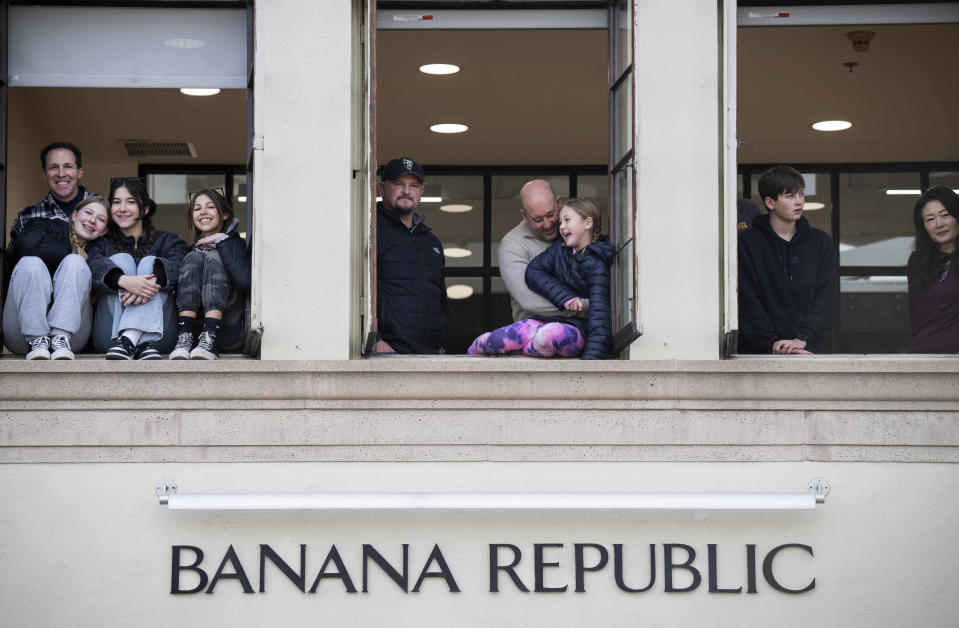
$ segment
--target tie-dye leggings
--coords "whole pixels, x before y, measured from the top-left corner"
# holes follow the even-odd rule
[[[547,323],[533,319],[525,319],[483,334],[476,338],[468,350],[469,355],[485,355],[504,354],[521,350],[523,354],[536,357],[550,357],[558,354],[565,357],[576,357],[582,353],[586,341],[577,326],[556,322]]]

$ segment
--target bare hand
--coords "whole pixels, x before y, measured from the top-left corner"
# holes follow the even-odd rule
[[[785,355],[790,354],[802,354],[811,355],[810,351],[805,350],[807,344],[805,341],[798,339],[782,339],[775,342],[772,348],[772,353]]]
[[[160,288],[153,273],[148,275],[137,275],[131,276],[125,275],[121,276],[118,282],[118,286],[135,297],[141,299],[140,303],[145,303],[155,297]],[[128,303],[124,300],[124,305],[135,304],[139,303]]]
[[[571,301],[566,305],[566,309],[570,311],[574,311],[579,312],[583,310],[583,304],[581,300],[577,297]]]
[[[221,233],[217,233],[199,239],[195,244],[195,248],[214,248],[216,243],[223,239],[227,238],[226,234]]]
[[[380,340],[376,342],[374,349],[376,353],[396,353],[394,349],[386,341]]]

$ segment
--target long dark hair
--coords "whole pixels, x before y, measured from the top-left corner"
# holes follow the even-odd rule
[[[127,250],[124,244],[124,234],[113,219],[111,210],[107,237],[112,242],[117,252],[129,252],[136,260],[146,256],[152,247],[156,239],[156,230],[152,223],[151,217],[157,210],[156,202],[149,198],[144,182],[138,178],[128,177],[111,179],[110,188],[108,199],[112,205],[117,189],[124,188],[132,196],[138,207],[143,231],[142,244],[135,241],[133,250]]]
[[[929,286],[940,276],[945,258],[951,257],[955,265],[959,267],[959,246],[948,256],[941,251],[938,244],[933,241],[926,230],[922,217],[922,211],[930,201],[938,200],[955,219],[959,222],[959,196],[950,188],[943,186],[937,186],[929,189],[919,197],[915,205],[913,213],[913,219],[915,230],[915,248],[908,261],[908,273],[909,289],[915,291],[921,290]]]
[[[233,210],[225,198],[221,195],[219,191],[211,188],[198,191],[191,194],[191,199],[186,211],[187,223],[189,229],[193,236],[194,244],[200,237],[200,232],[197,230],[193,221],[193,207],[198,196],[206,196],[210,198],[216,208],[220,221],[219,233],[226,232],[229,227],[233,217]]]

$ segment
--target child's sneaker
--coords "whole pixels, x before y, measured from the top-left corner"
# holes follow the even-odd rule
[[[190,359],[196,359],[215,360],[219,358],[215,347],[215,333],[208,330],[204,330],[200,334],[197,345],[190,353]]]
[[[75,359],[75,356],[71,349],[69,339],[63,335],[54,335],[51,339],[51,347],[53,350],[51,357],[54,360],[71,360]]]
[[[132,360],[136,352],[136,347],[128,337],[123,336],[113,339],[113,343],[105,355],[105,358],[109,360]]]
[[[184,331],[178,335],[176,344],[174,350],[170,353],[169,358],[171,360],[188,360],[191,356],[191,350],[194,345],[194,336],[192,332]]]
[[[29,341],[30,350],[26,355],[26,360],[49,360],[51,356],[49,349],[50,345],[50,338],[47,336],[39,336]]]
[[[153,342],[147,342],[137,345],[134,356],[134,360],[155,360],[162,359],[162,355],[156,349]]]

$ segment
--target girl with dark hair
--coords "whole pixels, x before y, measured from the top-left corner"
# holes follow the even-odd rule
[[[26,355],[27,360],[48,359],[74,359],[73,346],[80,350],[86,345],[90,336],[93,317],[90,295],[91,289],[91,273],[86,262],[88,244],[106,233],[108,220],[108,203],[104,197],[95,195],[82,200],[72,211],[69,222],[56,218],[33,218],[25,223],[17,239],[12,242],[10,249],[12,271],[3,314],[4,342],[12,352]]]
[[[600,235],[601,226],[599,206],[589,199],[569,199],[560,210],[559,230],[560,238],[530,262],[526,271],[526,282],[529,288],[545,297],[559,310],[586,312],[585,318],[532,318],[520,320],[477,337],[467,351],[470,355],[504,354],[516,351],[535,357],[550,357],[556,355],[586,359],[607,359],[612,345],[610,294],[610,269],[616,250],[607,237]],[[588,298],[588,309],[583,303]]]
[[[161,359],[160,353],[171,351],[175,338],[175,312],[170,295],[174,290],[187,245],[175,233],[155,230],[150,217],[156,212],[156,204],[148,196],[143,182],[136,178],[117,178],[110,181],[110,224],[107,236],[95,242],[88,252],[88,261],[93,277],[94,286],[99,296],[94,317],[93,342],[97,351],[105,353],[107,359]]]
[[[205,189],[193,194],[187,209],[187,223],[194,237],[193,250],[185,256],[179,276],[176,300],[179,314],[177,322],[177,343],[169,359],[218,359],[218,350],[236,351],[244,345],[244,296],[250,291],[251,263],[249,251],[237,228],[238,224],[227,201],[217,189]],[[202,327],[198,329],[202,312]]]
[[[914,208],[915,248],[908,261],[908,276],[911,337],[909,347],[910,353],[959,353],[959,251],[956,246],[959,235],[959,196],[950,188],[939,186],[930,189],[920,196]]]

